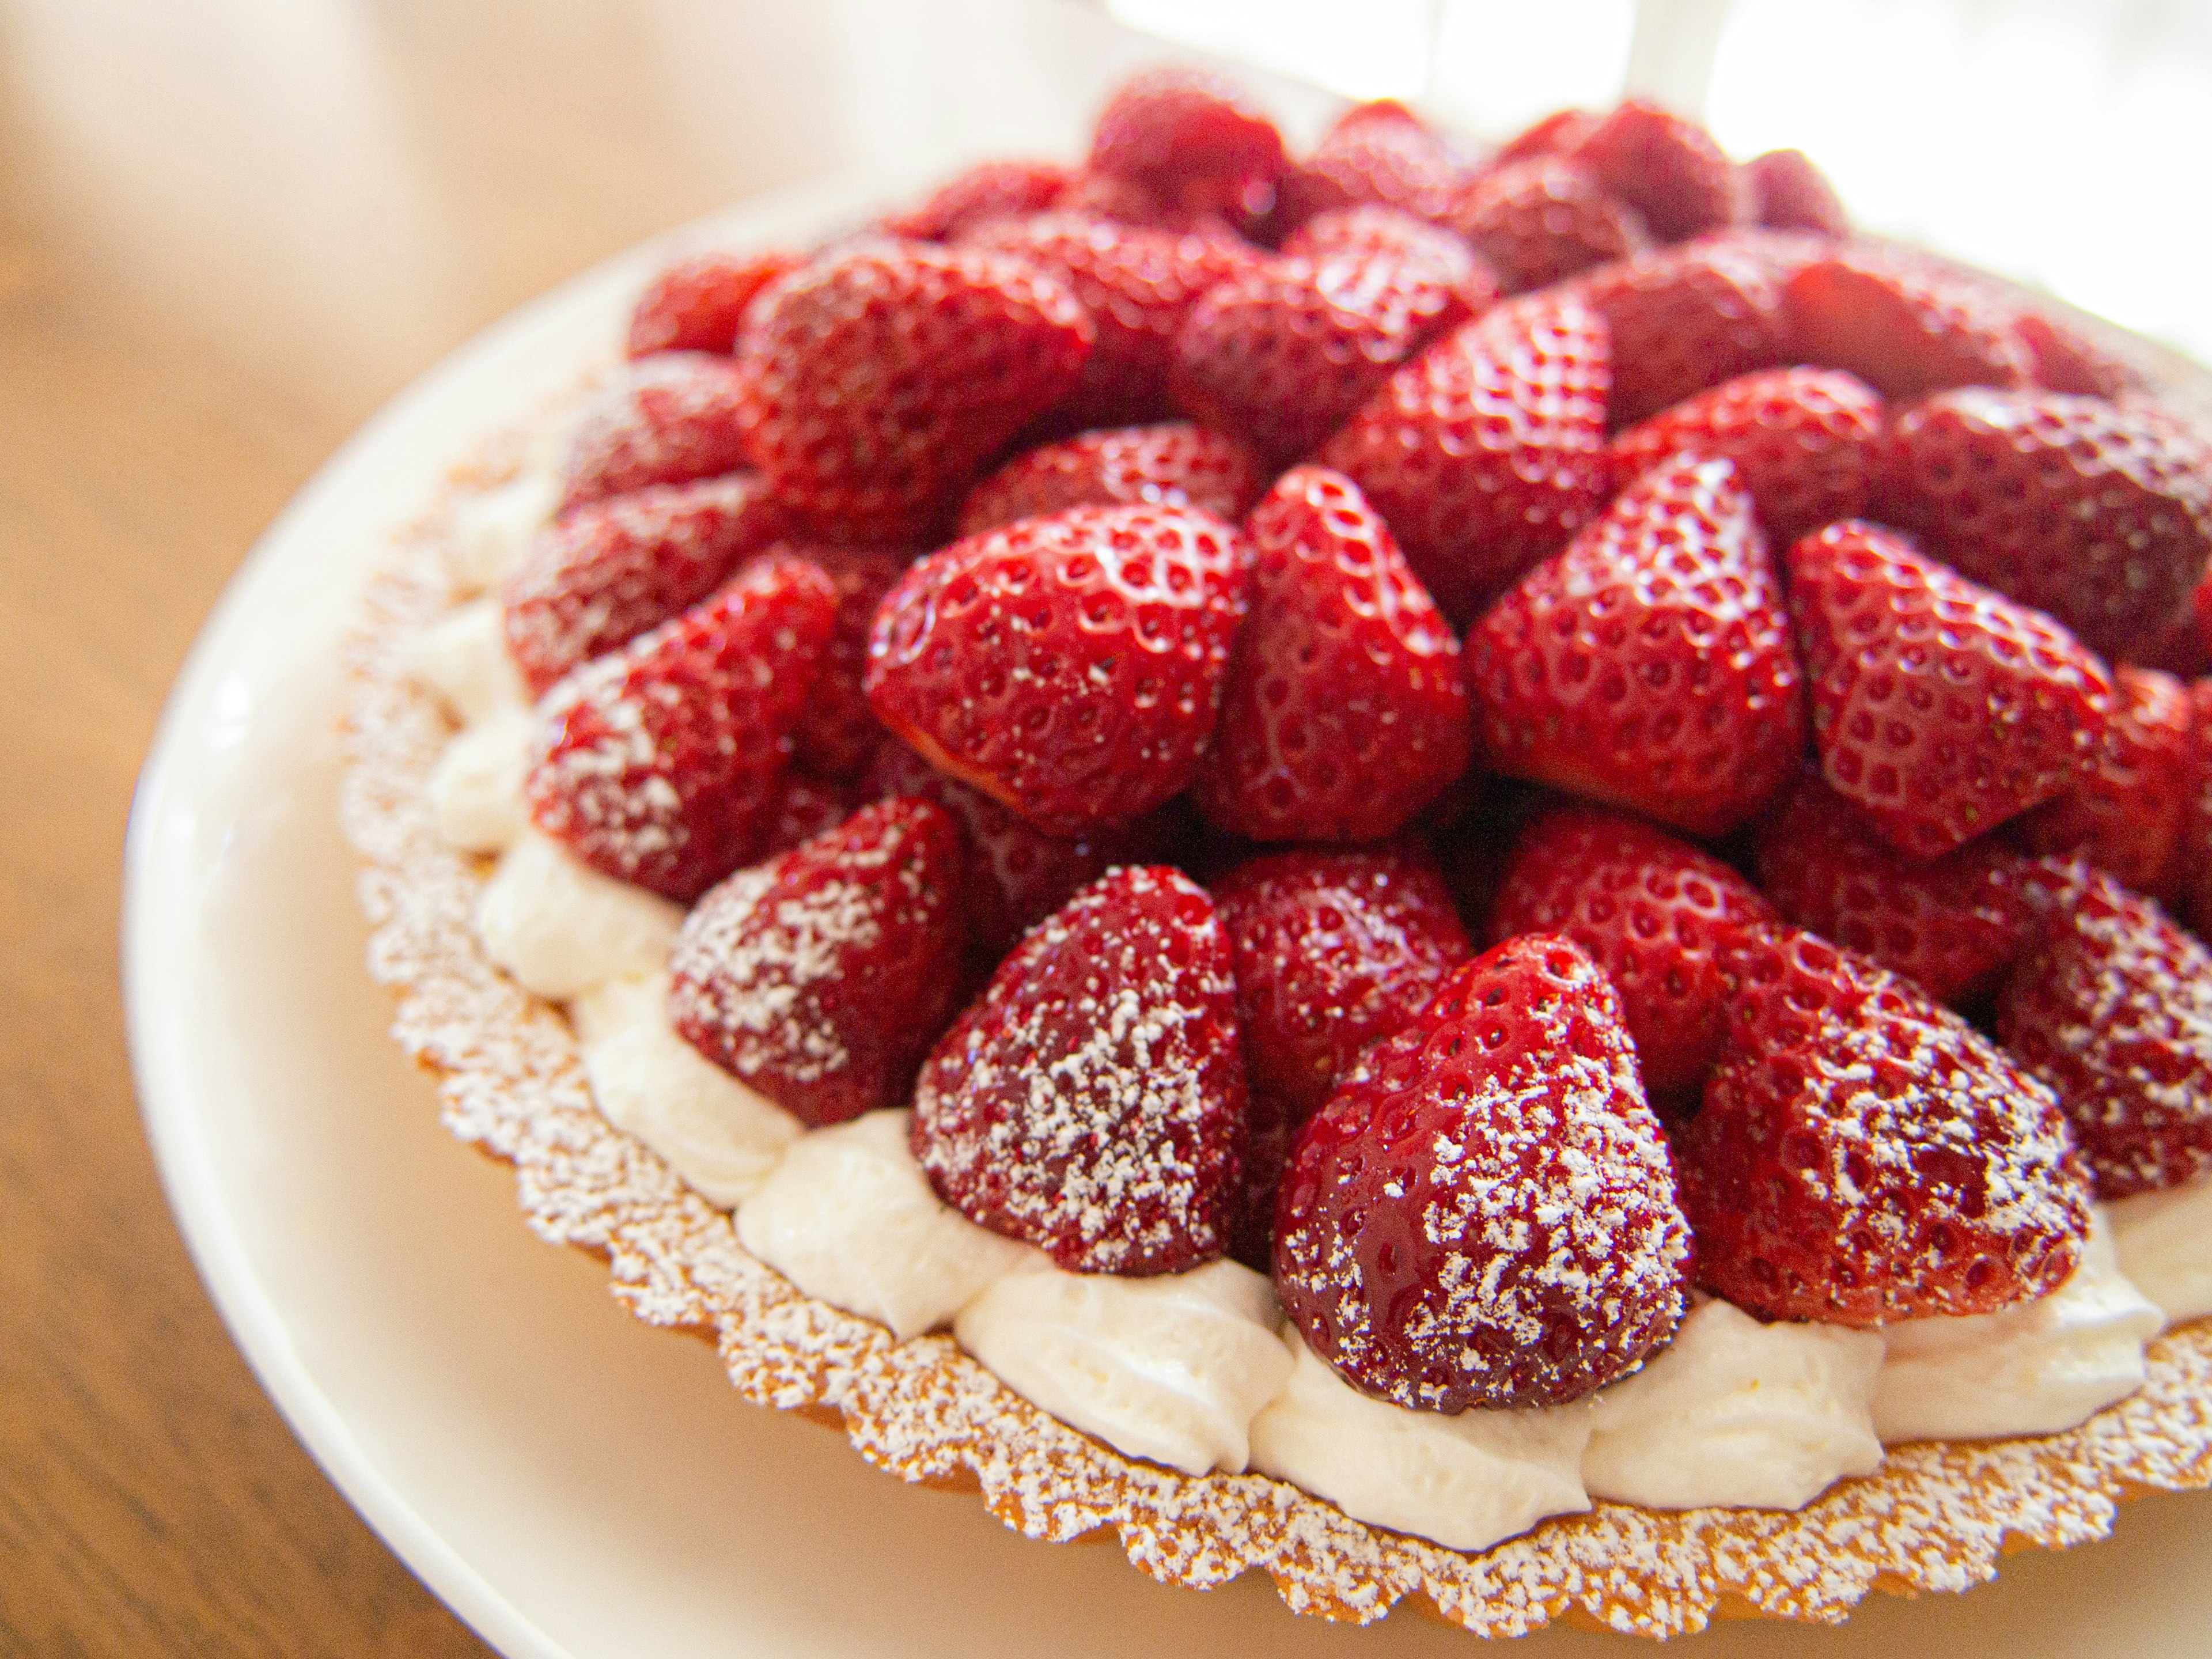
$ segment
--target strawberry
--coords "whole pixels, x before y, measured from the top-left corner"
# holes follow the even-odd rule
[[[1724,1048],[1699,1112],[1676,1137],[1683,1205],[1696,1234],[1698,1276],[1705,1287],[1761,1318],[1873,1327],[1897,1320],[1982,1314],[2053,1291],[2075,1268],[2088,1223],[2087,1194],[2057,1099],[1994,1045],[1905,980],[1808,933],[1773,929],[1741,935],[1732,956]]]
[[[930,1054],[915,1089],[911,1145],[939,1197],[983,1227],[1039,1246],[1064,1270],[1136,1276],[1182,1271],[1220,1255],[1227,1244],[1246,1115],[1229,940],[1206,892],[1170,866],[1122,866],[1094,881],[1027,936]]]
[[[2109,1200],[2182,1185],[2212,1170],[2212,951],[2174,924],[2155,902],[2130,891],[2106,874],[2075,866],[2066,897],[1999,995],[1996,1028],[2001,1042],[2058,1096],[2101,1198]]]
[[[501,589],[503,630],[508,649],[532,697],[540,696],[569,672],[691,607],[714,592],[747,556],[766,545],[784,528],[784,516],[757,474],[708,478],[682,485],[657,485],[585,505],[540,532]]]
[[[1800,150],[1787,149],[1765,152],[1744,165],[1743,173],[1751,199],[1752,218],[1761,226],[1781,229],[1801,229],[1838,237],[1849,234],[1849,222],[1832,185],[1816,166]]]
[[[1898,415],[1892,434],[1889,467],[1877,510],[1885,520],[1923,535],[1933,550],[1966,576],[2053,615],[2094,649],[2122,658],[2182,613],[2212,554],[2212,446],[2155,408],[2056,393],[1967,389],[1933,396]]]
[[[1674,242],[1750,217],[1748,193],[1738,170],[1703,128],[1643,100],[1626,100],[1593,127],[1574,149],[1574,158],[1610,193],[1637,209],[1654,235],[1662,242]]]
[[[2030,916],[2020,889],[2020,856],[1996,837],[1980,837],[1936,859],[1922,860],[1899,853],[1855,807],[1808,770],[1778,811],[1758,827],[1754,863],[1763,891],[1790,924],[1814,931],[1916,982],[1932,999],[1954,1006],[1976,1000],[1989,991],[2026,943]]]
[[[1074,170],[1061,163],[1038,160],[1008,159],[981,161],[954,176],[917,207],[886,220],[881,227],[886,234],[915,240],[948,242],[957,240],[972,227],[1009,216],[1038,213],[1053,207],[1075,179]]]
[[[1492,166],[1504,166],[1540,156],[1571,156],[1598,125],[1600,117],[1578,108],[1563,108],[1545,116],[1500,146],[1492,158]]]
[[[1198,508],[1229,520],[1240,520],[1263,485],[1261,463],[1245,445],[1232,437],[1187,422],[1088,432],[1029,451],[1006,464],[971,489],[960,515],[960,534],[969,537],[1023,518],[1054,514],[1076,506],[1148,503]]]
[[[1641,252],[1650,246],[1650,236],[1637,210],[1607,193],[1586,170],[1554,156],[1540,155],[1488,169],[1468,185],[1445,221],[1495,270],[1504,290],[1516,293],[1543,287],[1586,269]]]
[[[684,483],[736,471],[746,465],[740,436],[740,407],[746,388],[746,378],[729,359],[697,352],[659,352],[629,366],[587,404],[577,425],[564,465],[559,512],[563,515],[591,502],[655,485]]]
[[[905,550],[811,544],[787,544],[774,550],[811,562],[832,580],[838,596],[837,618],[794,735],[794,763],[822,777],[849,781],[863,771],[885,736],[868,704],[864,688],[869,635],[881,599],[913,560]]]
[[[716,884],[688,913],[671,951],[670,1014],[676,1030],[701,1054],[811,1126],[824,1126],[903,1103],[919,1064],[951,1015],[961,954],[961,918],[955,899],[962,856],[957,827],[938,806],[903,797],[862,808],[838,827]]]
[[[1387,254],[1430,270],[1450,289],[1457,302],[1447,315],[1447,326],[1486,310],[1498,296],[1498,279],[1458,235],[1441,226],[1395,208],[1371,204],[1326,210],[1308,219],[1281,246],[1284,257],[1318,260],[1333,254]]]
[[[1901,535],[1852,520],[1804,538],[1790,550],[1790,605],[1811,699],[1814,738],[1828,784],[1859,807],[1890,842],[1916,858],[1935,859],[2035,805],[2069,791],[2101,741],[2112,689],[2105,667],[2056,622],[1968,580],[1922,555]]]
[[[1395,373],[1314,459],[1352,479],[1389,525],[1416,573],[1454,623],[1465,625],[1491,595],[1596,516],[1607,492],[1602,437],[1611,362],[1608,337],[1600,318],[1573,301],[1543,294],[1505,303],[1455,331]]]
[[[836,622],[836,592],[827,576],[807,562],[778,556],[757,562],[709,599],[612,653],[584,665],[545,695],[538,707],[539,730],[524,790],[534,823],[590,867],[685,903],[757,853],[779,803],[779,784],[797,724]]]
[[[1614,373],[1609,416],[1616,428],[1638,422],[1710,386],[1789,361],[1781,330],[1780,288],[1769,259],[1735,239],[1717,238],[1646,252],[1586,273],[1571,285],[1582,299],[1604,318],[1612,337]]]
[[[1241,536],[1229,525],[1194,509],[1137,505],[1080,507],[1018,522],[953,544],[910,568],[883,601],[871,639],[866,692],[879,719],[940,769],[996,798],[1048,833],[1068,836],[1133,818],[1182,790],[1194,775],[1214,722],[1230,646],[1246,605],[1246,554]]]
[[[1458,173],[1443,140],[1401,103],[1386,99],[1355,106],[1340,116],[1303,164],[1283,175],[1279,191],[1280,216],[1289,226],[1302,226],[1316,215],[1364,204],[1376,204],[1429,220],[1439,219],[1449,208],[1456,189]]]
[[[1905,402],[1930,392],[1960,386],[2018,386],[2025,382],[2030,361],[2008,310],[1991,297],[1984,286],[1929,258],[1879,249],[1848,248],[1809,263],[1788,279],[1782,295],[1785,325],[1795,361],[1850,370],[1893,401]]]
[[[2201,936],[2212,938],[2212,678],[2197,680],[2189,685],[2189,758],[2185,782],[2185,811],[2178,856],[2181,910]]]
[[[1535,568],[1485,614],[1467,637],[1468,681],[1475,702],[1478,754],[1487,767],[1627,808],[1696,835],[1720,835],[1750,817],[1790,781],[1806,741],[1800,676],[1767,548],[1731,461],[1684,456],[1660,465],[1628,489],[1562,553]]]
[[[2123,665],[2114,670],[2112,706],[2102,738],[2072,792],[2027,814],[2021,824],[2027,846],[2036,854],[2083,859],[2135,891],[2169,902],[2178,892],[2184,830],[2190,807],[2191,714],[2190,696],[2179,680],[2166,673]]]
[[[2053,392],[2116,398],[2143,390],[2145,381],[2141,371],[2090,335],[2084,326],[2042,305],[2028,304],[2020,307],[2012,316],[2013,327],[2030,356],[2029,384]]]
[[[1761,371],[1727,381],[1646,419],[1615,437],[1609,453],[1614,480],[1623,489],[1652,466],[1677,453],[1724,458],[1735,462],[1739,480],[1751,494],[1762,526],[1775,544],[1784,544],[1828,523],[1864,514],[1881,457],[1882,409],[1879,398],[1862,382],[1843,371],[1787,368]]]
[[[1059,283],[1007,256],[879,240],[823,258],[762,295],[738,363],[746,380],[743,410],[745,448],[779,496],[819,533],[840,540],[896,542],[920,536],[951,509],[978,467],[1028,420],[1054,404],[1074,386],[1096,332],[1079,303]]]
[[[1310,465],[1284,474],[1251,515],[1246,534],[1254,551],[1250,614],[1233,649],[1218,721],[1195,783],[1196,803],[1222,829],[1258,841],[1366,842],[1392,836],[1466,768],[1470,745],[1469,717],[1457,638],[1407,564],[1388,527],[1346,477]]]
[[[1244,258],[1262,257],[1264,252],[1245,235],[1242,228],[1256,226],[1257,216],[1245,210],[1239,201],[1215,200],[1224,188],[1219,181],[1202,180],[1187,194],[1170,182],[1154,183],[1105,173],[1087,171],[1080,173],[1054,204],[1054,210],[1137,228],[1198,239],[1224,257]],[[1241,184],[1227,187],[1241,193]]]
[[[857,792],[838,781],[815,778],[793,769],[781,778],[769,830],[761,843],[760,856],[765,858],[782,853],[842,824],[860,804]]]
[[[733,351],[747,308],[759,291],[805,263],[802,256],[784,251],[752,254],[712,248],[678,258],[661,270],[647,285],[633,310],[627,342],[627,354],[632,360],[665,351],[695,351],[727,356]]]
[[[1490,915],[1487,937],[1493,944],[1526,934],[1558,935],[1583,949],[1605,975],[1620,998],[1623,1023],[1634,1042],[1645,1091],[1656,1107],[1670,1115],[1692,1109],[1717,1054],[1723,1024],[1722,943],[1740,925],[1779,920],[1767,901],[1731,867],[1632,817],[1566,805],[1551,809],[1526,825],[1514,842]]]
[[[1689,1241],[1663,1135],[1644,1097],[1616,995],[1593,963],[1565,940],[1534,936],[1515,939],[1458,967],[1413,1023],[1370,1048],[1326,1106],[1302,1128],[1278,1199],[1273,1277],[1285,1311],[1314,1351],[1361,1390],[1411,1409],[1441,1412],[1565,1404],[1632,1370],[1680,1322]]]
[[[1180,66],[1164,66],[1139,73],[1116,89],[1098,118],[1088,160],[1089,169],[1188,192],[1192,187],[1219,190],[1224,201],[1242,198],[1249,184],[1269,185],[1286,165],[1281,138],[1275,127],[1232,80],[1206,71]]]

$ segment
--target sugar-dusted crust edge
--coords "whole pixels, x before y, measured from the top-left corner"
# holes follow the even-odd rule
[[[742,1249],[728,1217],[691,1193],[655,1154],[605,1121],[592,1104],[573,1034],[557,1010],[514,986],[482,954],[471,918],[483,868],[438,838],[424,787],[450,729],[434,698],[407,677],[407,642],[453,603],[453,507],[510,468],[498,450],[455,471],[442,502],[403,538],[392,567],[372,580],[351,641],[341,823],[365,865],[359,879],[372,975],[398,993],[394,1039],[438,1078],[444,1122],[459,1139],[513,1166],[524,1217],[541,1237],[583,1249],[609,1262],[614,1293],[640,1320],[714,1341],[738,1392],[752,1402],[838,1422],[865,1458],[908,1480],[976,1490],[1003,1522],[1034,1539],[1065,1542],[1111,1527],[1133,1564],[1162,1583],[1205,1588],[1264,1569],[1293,1611],[1364,1624],[1408,1597],[1479,1636],[1519,1636],[1557,1619],[1658,1638],[1700,1629],[1717,1615],[1838,1621],[1873,1588],[1903,1593],[1962,1589],[1994,1576],[1999,1554],[2021,1547],[2062,1547],[2106,1535],[2124,1497],[2212,1486],[2212,1321],[2197,1322],[2152,1344],[2148,1386],[2070,1432],[2033,1441],[1923,1443],[1893,1450],[1877,1474],[1842,1483],[1802,1511],[1653,1511],[1606,1503],[1471,1556],[1361,1523],[1285,1483],[1257,1474],[1192,1478],[1121,1456],[1023,1401],[942,1334],[896,1343],[883,1327],[806,1297]]]

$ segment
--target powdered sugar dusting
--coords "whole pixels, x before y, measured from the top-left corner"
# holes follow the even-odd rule
[[[671,960],[675,980],[671,1008],[679,1029],[713,1029],[730,1066],[743,1077],[771,1068],[809,1084],[848,1066],[850,1057],[833,1024],[804,1018],[806,989],[836,975],[846,951],[871,948],[882,933],[870,895],[857,884],[840,880],[779,897],[765,915],[762,905],[777,882],[778,866],[772,863],[737,872],[696,906],[680,933]]]

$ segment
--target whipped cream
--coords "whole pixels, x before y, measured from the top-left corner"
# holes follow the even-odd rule
[[[2051,1295],[1986,1315],[1909,1321],[1883,1328],[1887,1356],[1873,1400],[1875,1425],[1885,1443],[1930,1437],[1967,1438],[2053,1433],[2073,1426],[2139,1388],[2147,1377],[2143,1345],[2161,1327],[2162,1315],[2119,1271],[2109,1223],[2098,1206],[2075,1272]]]
[[[2212,1312],[2212,1175],[2180,1187],[2121,1199],[2106,1205],[2119,1270],[2143,1295],[2160,1310],[2168,1326]]]
[[[701,1055],[673,1030],[668,1013],[667,974],[619,975],[582,994],[570,1007],[592,1091],[605,1117],[658,1152],[689,1185],[713,1203],[726,1209],[750,1196],[766,1181],[805,1127],[798,1119]]]
[[[1194,1474],[1246,1468],[1252,1419],[1290,1377],[1291,1359],[1276,1334],[1281,1316],[1268,1279],[1231,1260],[1218,1260],[1184,1273],[1135,1278],[1065,1273],[1036,1255],[1033,1265],[999,1279],[958,1314],[954,1330],[962,1346],[1013,1389],[1063,1422],[1090,1433],[1123,1452]]]
[[[1412,1410],[1358,1393],[1306,1347],[1293,1328],[1285,1337],[1294,1362],[1287,1387],[1251,1423],[1251,1466],[1332,1501],[1353,1517],[1465,1550],[1478,1550],[1522,1532],[1547,1516],[1589,1509],[1580,1469],[1591,1425],[1591,1412],[1581,1404],[1551,1409],[1473,1410],[1452,1416]]]
[[[775,1169],[737,1211],[737,1234],[746,1249],[812,1297],[884,1323],[902,1340],[941,1324],[987,1286],[1038,1253],[976,1225],[939,1200],[910,1152],[908,1110],[880,1111],[798,1137]]]
[[[476,924],[489,957],[527,989],[554,1000],[571,999],[617,975],[661,970],[683,915],[679,907],[648,891],[589,870],[547,836],[526,828],[504,853],[479,896]]]
[[[1707,1506],[1798,1509],[1842,1476],[1872,1473],[1883,1460],[1870,1409],[1885,1346],[1879,1334],[1814,1323],[1764,1323],[1723,1300],[1705,1299],[1688,1313],[1669,1344],[1649,1358],[1641,1370],[1595,1395],[1590,1403],[1592,1434],[1582,1462],[1583,1482],[1591,1496],[1667,1510]]]
[[[438,694],[452,715],[465,727],[502,710],[527,707],[530,702],[520,672],[507,648],[501,607],[494,599],[480,599],[454,608],[419,636],[410,665],[410,676]]]
[[[449,740],[428,780],[428,796],[441,839],[461,851],[488,854],[503,851],[519,837],[529,821],[522,792],[536,724],[529,708],[517,704],[495,708]]]
[[[455,505],[453,579],[465,592],[479,592],[496,588],[520,561],[538,532],[551,520],[563,491],[556,470],[545,456],[538,456],[514,480],[494,489],[468,496]]]

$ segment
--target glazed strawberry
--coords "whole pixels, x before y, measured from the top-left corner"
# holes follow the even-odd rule
[[[1643,100],[1626,100],[1585,135],[1572,152],[1577,164],[1588,169],[1607,191],[1637,209],[1656,239],[1671,243],[1750,217],[1747,188],[1735,167],[1703,128]]]
[[[2049,920],[2038,946],[2020,964],[1999,996],[1998,1037],[2023,1066],[2054,1090],[2070,1121],[2100,1197],[2109,1200],[2178,1186],[2212,1170],[2212,952],[2172,922],[2154,902],[2130,892],[2107,875],[2076,866],[2065,901]]]
[[[1897,1320],[1982,1314],[2053,1291],[2075,1268],[2087,1224],[2087,1194],[2057,1099],[1998,1048],[1904,979],[1808,933],[1777,930],[1742,936],[1732,960],[1725,1047],[1699,1112],[1675,1138],[1683,1203],[1697,1237],[1697,1275],[1705,1286],[1761,1318],[1870,1327]]]
[[[1493,944],[1526,934],[1558,935],[1582,948],[1604,974],[1620,997],[1623,1023],[1634,1042],[1645,1091],[1656,1108],[1671,1115],[1692,1110],[1717,1058],[1723,1020],[1721,946],[1731,930],[1744,924],[1778,921],[1772,907],[1731,867],[1633,817],[1576,806],[1550,809],[1521,830],[1504,867],[1486,934]]]
[[[885,735],[868,704],[864,688],[868,638],[880,601],[913,560],[905,550],[808,544],[786,544],[778,550],[814,562],[835,584],[838,598],[837,618],[794,735],[794,763],[825,778],[852,779],[864,770]]]
[[[1990,297],[1985,287],[1929,259],[1856,247],[1812,262],[1786,282],[1782,301],[1795,361],[1848,369],[1894,401],[1905,402],[1932,391],[1960,386],[2017,386],[2025,382],[2029,360],[2007,309]]]
[[[1042,212],[1054,205],[1074,179],[1074,170],[1063,164],[1047,161],[1012,159],[983,161],[972,166],[939,186],[922,204],[884,222],[883,229],[890,235],[923,241],[951,241],[973,227],[1006,216]]]
[[[629,366],[589,404],[580,420],[564,466],[560,513],[564,514],[594,501],[659,484],[684,483],[736,471],[747,465],[740,435],[740,406],[746,387],[746,378],[729,359],[703,353],[660,352]]]
[[[1464,626],[1492,593],[1565,541],[1600,511],[1607,490],[1602,437],[1612,361],[1601,319],[1572,300],[1542,294],[1504,304],[1453,332],[1395,374],[1314,459],[1351,478],[1389,524],[1413,567],[1448,617]]]
[[[1734,461],[1739,481],[1751,492],[1762,528],[1778,546],[1836,520],[1863,514],[1881,461],[1882,405],[1865,383],[1842,371],[1797,368],[1760,371],[1717,386],[1642,422],[1617,436],[1609,453],[1615,481],[1623,489],[1655,465],[1680,452]]]
[[[745,380],[744,420],[745,449],[785,503],[830,539],[894,543],[918,536],[951,511],[978,468],[1025,423],[1073,387],[1095,334],[1086,313],[1067,289],[1025,263],[1000,255],[882,240],[826,257],[769,289],[759,301],[738,363]]]
[[[1533,569],[1482,617],[1466,639],[1468,682],[1476,706],[1477,756],[1486,767],[1627,808],[1696,835],[1719,835],[1749,818],[1790,781],[1805,744],[1805,720],[1796,658],[1765,543],[1731,461],[1681,456],[1648,472],[1563,552]]]
[[[1856,805],[1892,843],[1916,858],[1935,858],[2074,786],[2101,742],[2112,686],[2103,665],[2051,618],[1980,586],[1920,554],[1905,537],[1854,520],[1830,526],[1796,544],[1790,551],[1790,606],[1809,692],[1814,738],[1827,783]]]
[[[1898,852],[1853,805],[1809,772],[1756,833],[1754,861],[1761,888],[1789,923],[1818,933],[1915,981],[1933,1000],[1955,1006],[1975,1000],[1989,991],[2027,942],[2030,915],[2021,890],[2020,855],[1997,838],[1984,836],[1935,859],[1923,860]]]
[[[1318,466],[1288,471],[1255,508],[1245,528],[1254,554],[1249,612],[1231,656],[1218,721],[1195,783],[1195,800],[1220,828],[1255,841],[1361,842],[1391,836],[1466,768],[1472,738],[1458,639],[1405,562],[1388,527],[1347,478]]]
[[[665,351],[693,351],[726,355],[732,353],[748,306],[762,289],[805,263],[802,256],[786,252],[749,254],[729,250],[706,250],[678,258],[662,269],[649,283],[633,310],[627,343],[628,356],[635,359]]]
[[[501,593],[506,642],[532,697],[541,695],[573,669],[676,616],[714,592],[746,556],[763,547],[784,529],[784,516],[757,475],[742,473],[678,485],[658,485],[587,504],[539,532]]]
[[[757,853],[769,829],[795,727],[836,622],[836,591],[821,570],[804,561],[779,557],[757,561],[707,601],[571,674],[539,702],[539,731],[524,791],[532,821],[586,865],[685,903]]]
[[[1402,104],[1387,99],[1356,106],[1339,117],[1306,161],[1284,175],[1279,189],[1281,218],[1295,228],[1316,215],[1364,204],[1382,204],[1425,219],[1439,219],[1449,207],[1457,187],[1457,171],[1443,140]]]
[[[2034,853],[2080,859],[2107,872],[2132,890],[2170,902],[2179,890],[2179,866],[2191,793],[2191,711],[2188,694],[2178,679],[2161,672],[2122,665],[2114,670],[2111,711],[2101,741],[2072,791],[2031,813],[2021,823],[2027,846]]]
[[[1587,956],[1564,940],[1537,936],[1514,939],[1458,968],[1413,1024],[1375,1045],[1299,1137],[1278,1200],[1273,1277],[1285,1309],[1310,1347],[1362,1391],[1416,1410],[1562,1405],[1629,1372],[1680,1319],[1689,1241],[1662,1133],[1644,1097],[1616,995]]]
[[[969,537],[1013,521],[1087,505],[1148,504],[1198,508],[1231,521],[1241,519],[1262,487],[1261,465],[1246,445],[1221,433],[1186,422],[1091,432],[1026,452],[975,486],[961,511],[960,534]]]
[[[1650,246],[1650,236],[1636,210],[1607,192],[1585,169],[1553,156],[1540,155],[1492,168],[1475,179],[1457,202],[1446,221],[1495,270],[1504,289],[1511,293],[1541,288],[1595,265],[1637,253]]]
[[[953,544],[910,568],[883,602],[872,636],[866,690],[879,719],[939,768],[999,799],[1048,833],[1067,836],[1132,819],[1177,793],[1191,781],[1214,724],[1229,649],[1246,605],[1245,548],[1233,527],[1200,511],[1166,506],[1085,507],[1018,522]]]
[[[1307,220],[1283,242],[1284,257],[1317,260],[1331,254],[1388,254],[1430,270],[1451,290],[1459,303],[1447,313],[1447,325],[1464,320],[1488,308],[1498,295],[1498,279],[1457,234],[1442,227],[1393,207],[1368,204],[1326,210]]]
[[[1208,289],[1249,267],[1261,255],[1218,239],[1124,224],[1092,214],[1062,212],[987,221],[960,236],[962,246],[1017,256],[1062,283],[1086,309],[1097,330],[1096,343],[1074,387],[1051,412],[1052,422],[1078,427],[1110,426],[1159,417],[1170,409],[1169,385],[1176,336],[1189,309]]]
[[[812,1127],[845,1121],[866,1111],[903,1105],[916,1068],[950,1015],[959,976],[962,922],[956,899],[962,856],[957,829],[939,807],[903,797],[863,808],[836,829],[720,881],[687,915],[671,952],[670,1014],[676,1030],[702,1054]]]
[[[2053,392],[2116,398],[2143,389],[2142,372],[2089,336],[2083,327],[2049,309],[2027,304],[2015,310],[2012,326],[2030,355],[2029,384]]]
[[[1232,200],[1249,181],[1269,185],[1285,166],[1282,141],[1273,125],[1233,81],[1206,71],[1179,66],[1164,66],[1137,74],[1116,89],[1098,117],[1087,164],[1091,170],[1174,188],[1221,183]]]
[[[1931,397],[1898,415],[1892,436],[1889,471],[1878,509],[1885,520],[1923,535],[1930,550],[1970,578],[2051,614],[2094,649],[2122,658],[2184,611],[2212,553],[2212,446],[2157,409],[2056,393],[1965,389]]]
[[[1832,186],[1816,166],[1800,149],[1786,149],[1764,153],[1745,164],[1743,173],[1751,199],[1751,216],[1757,224],[1773,228],[1805,230],[1838,237],[1848,234],[1849,222]]]
[[[1615,428],[1637,422],[1708,387],[1790,360],[1781,327],[1780,289],[1771,264],[1758,251],[1731,239],[1715,239],[1647,252],[1589,272],[1572,285],[1581,298],[1604,318],[1612,336],[1614,373],[1609,413]]]
[[[1062,1269],[1134,1276],[1182,1271],[1220,1255],[1226,1246],[1245,1124],[1245,1093],[1228,939],[1207,895],[1171,866],[1122,866],[1093,883],[1028,935],[930,1054],[915,1091],[913,1151],[941,1199],[983,1227],[1040,1246]]]
[[[759,854],[763,859],[783,853],[842,825],[860,803],[859,792],[840,781],[811,777],[793,769],[784,774],[776,794],[775,804]]]

